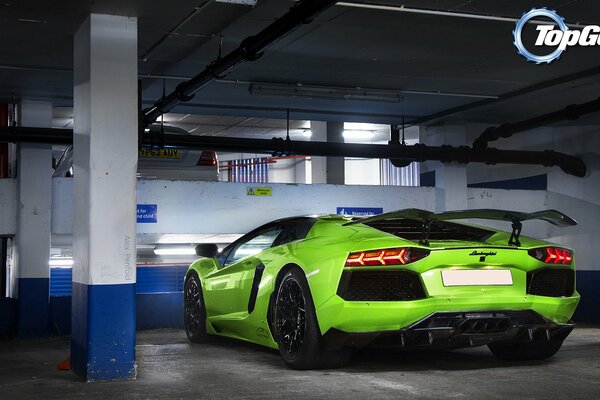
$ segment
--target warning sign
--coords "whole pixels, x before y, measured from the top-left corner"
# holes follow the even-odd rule
[[[247,195],[250,196],[272,196],[272,188],[268,187],[249,187],[247,190]]]

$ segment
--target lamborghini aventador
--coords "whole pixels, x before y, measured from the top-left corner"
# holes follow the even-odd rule
[[[537,219],[562,227],[576,225],[575,221],[562,213],[552,210],[529,213],[498,210],[473,210],[436,213],[415,209],[408,209],[364,218],[340,215],[292,217],[273,221],[248,233],[218,253],[216,245],[202,244],[195,249],[201,258],[190,266],[184,283],[184,317],[187,336],[193,342],[204,342],[214,335],[227,336],[278,349],[287,366],[298,369],[339,367],[348,361],[353,351],[369,346],[409,349],[430,348],[448,349],[486,345],[499,358],[513,360],[543,359],[554,355],[574,327],[570,319],[579,301],[576,290],[573,251],[542,240],[521,236],[522,222]],[[465,219],[505,220],[513,226],[511,232],[451,221]]]

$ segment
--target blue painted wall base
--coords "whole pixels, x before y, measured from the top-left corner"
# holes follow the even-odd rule
[[[581,296],[581,300],[573,317],[573,321],[579,323],[600,324],[600,309],[598,306],[600,303],[600,270],[588,270],[584,271],[576,271],[576,283],[577,289]]]
[[[0,338],[6,338],[6,339],[14,337],[16,333],[18,317],[18,300],[10,298],[4,298],[0,300]]]
[[[172,293],[137,294],[136,299],[136,326],[137,330],[141,330],[163,328],[170,328],[183,329],[183,294],[180,292]],[[67,335],[71,333],[71,296],[50,297],[51,335]]]
[[[45,337],[49,336],[50,329],[49,298],[49,288],[50,282],[49,278],[20,278],[18,281],[19,305],[17,337],[22,338],[30,338]]]
[[[135,284],[91,285],[73,283],[72,296],[71,362],[72,371],[87,381],[108,380],[119,380],[134,379],[136,375],[135,348],[135,321],[136,305]]]
[[[536,175],[528,177],[503,180],[486,182],[474,183],[468,184],[468,187],[477,188],[507,189],[526,190],[547,190],[547,174]]]
[[[137,326],[138,330],[165,328],[183,328],[183,293],[178,293],[137,294]]]

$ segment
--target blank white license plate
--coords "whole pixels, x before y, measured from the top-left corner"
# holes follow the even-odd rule
[[[444,286],[475,286],[498,285],[506,285],[508,286],[513,284],[512,276],[510,270],[442,270],[442,278]]]

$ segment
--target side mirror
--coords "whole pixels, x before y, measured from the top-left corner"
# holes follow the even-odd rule
[[[217,256],[218,252],[218,248],[216,244],[208,243],[200,243],[202,244],[198,244],[195,248],[196,255],[201,256],[199,257],[213,258]]]

